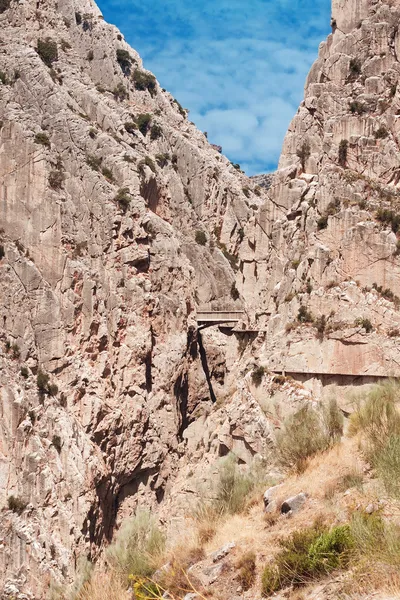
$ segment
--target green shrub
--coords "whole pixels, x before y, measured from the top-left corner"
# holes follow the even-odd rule
[[[235,282],[232,282],[231,288],[230,291],[231,298],[234,300],[236,300],[240,298],[240,295]]]
[[[174,99],[173,102],[177,107],[179,111],[180,115],[181,114],[185,119],[187,115],[187,110],[183,108],[181,104],[179,103],[177,99]]]
[[[351,533],[358,556],[362,559],[378,563],[381,567],[385,565],[392,565],[398,568],[400,567],[400,529],[398,524],[388,521],[385,522],[380,515],[375,513],[370,515],[359,512],[354,513],[350,522]]]
[[[291,262],[291,267],[292,269],[297,270],[297,268],[298,268],[300,264],[300,260],[298,259],[296,259]]]
[[[369,318],[361,317],[363,318],[360,318],[356,319],[355,324],[357,326],[359,326],[365,329],[366,333],[369,333],[373,331],[373,326]]]
[[[305,170],[306,166],[306,164],[311,155],[311,150],[310,145],[308,141],[304,141],[300,148],[297,151],[297,156],[299,157],[303,171]]]
[[[333,444],[340,440],[343,433],[344,420],[343,413],[338,406],[337,402],[335,398],[331,398],[326,402],[325,402],[322,408],[323,419],[324,425],[325,430],[330,441]]]
[[[144,171],[144,166],[148,166],[152,171],[154,173],[156,173],[156,167],[152,159],[148,156],[145,157],[145,158],[138,162],[138,171],[141,173],[145,172]]]
[[[196,230],[195,235],[195,239],[196,243],[200,245],[205,246],[207,242],[207,237],[204,231],[200,230]]]
[[[366,107],[361,102],[357,101],[353,101],[349,104],[349,108],[351,112],[352,113],[361,115],[366,112]]]
[[[388,135],[388,131],[385,126],[380,126],[378,130],[374,133],[374,137],[377,139],[383,139],[387,137]]]
[[[373,465],[379,478],[380,478],[383,483],[388,494],[396,499],[400,499],[400,434],[392,434],[387,439],[385,443],[381,449],[373,455]]]
[[[158,567],[161,566],[161,561],[165,546],[165,538],[150,513],[143,511],[138,511],[135,516],[124,523],[117,535],[115,543],[110,546],[106,552],[106,558],[111,567],[115,570],[126,584],[129,584],[129,577],[151,577]]]
[[[52,396],[56,396],[58,392],[58,386],[55,384],[53,383],[48,385],[48,394]]]
[[[255,485],[254,478],[249,474],[243,474],[239,469],[236,461],[236,457],[230,453],[223,461],[219,472],[219,476],[215,491],[215,498],[213,502],[213,507],[218,515],[228,514],[236,514],[241,512],[245,506],[246,498]]]
[[[129,75],[131,66],[133,59],[130,55],[128,51],[123,49],[117,49],[116,54],[117,61],[125,75]]]
[[[136,162],[135,159],[127,154],[125,154],[123,158],[124,161],[129,163],[132,164]]]
[[[377,220],[384,224],[390,225],[393,232],[397,233],[400,227],[400,215],[392,210],[379,208],[376,214]]]
[[[400,298],[393,293],[393,291],[389,288],[383,288],[383,286],[381,286],[375,283],[373,283],[372,288],[376,290],[381,296],[389,301],[393,302],[396,306],[400,305]]]
[[[50,147],[50,142],[49,138],[47,134],[43,132],[38,132],[40,133],[35,134],[34,141],[36,143],[42,145],[46,147]]]
[[[37,384],[38,390],[43,393],[47,393],[48,389],[49,381],[49,375],[40,370],[39,370],[37,374],[36,382]]]
[[[257,388],[261,383],[265,374],[265,368],[261,365],[255,367],[254,368],[251,375],[252,382]]]
[[[26,366],[22,366],[20,370],[20,373],[23,378],[27,379],[29,376],[29,371],[27,367]]]
[[[324,213],[321,217],[317,222],[318,231],[326,228],[328,224],[328,217],[337,214],[341,207],[340,199],[336,198],[334,200],[329,202]]]
[[[126,213],[127,210],[131,201],[131,199],[130,192],[128,187],[124,187],[124,188],[119,189],[114,199],[117,202],[123,213]]]
[[[396,498],[400,498],[400,416],[397,405],[400,397],[400,389],[398,384],[394,382],[389,382],[375,387],[368,395],[366,399],[352,416],[350,423],[350,435],[362,431],[364,440],[363,449],[366,456],[383,482],[388,493]]]
[[[274,565],[266,565],[263,570],[261,581],[261,593],[263,597],[267,597],[279,590],[281,586],[280,582],[280,578],[278,570]]]
[[[318,411],[312,408],[307,404],[298,411],[290,416],[284,421],[282,429],[277,433],[277,446],[279,462],[286,468],[294,468],[297,472],[301,472],[305,467],[308,459],[318,452],[325,450],[331,445],[333,433],[329,429],[325,421],[323,409]]]
[[[151,126],[150,133],[150,138],[151,140],[155,140],[161,137],[162,133],[162,129],[160,125],[158,124],[154,124]]]
[[[48,180],[49,184],[52,189],[57,190],[61,189],[65,178],[65,176],[62,170],[52,170],[49,175],[49,179]]]
[[[254,551],[248,551],[240,558],[236,566],[239,570],[238,579],[243,590],[246,591],[251,588],[255,581],[256,577],[256,564],[255,559],[256,557]]]
[[[400,416],[397,404],[400,398],[400,388],[397,382],[389,382],[375,387],[368,395],[365,401],[361,403],[358,409],[351,417],[349,433],[354,435],[359,432],[363,432],[363,450],[367,458],[383,482],[388,493],[396,498],[400,498]]]
[[[167,153],[163,153],[165,154],[158,154],[155,156],[157,164],[162,168],[165,167],[170,159],[170,155]]]
[[[129,95],[126,89],[122,83],[120,82],[114,89],[112,93],[113,93],[115,99],[119,101],[122,101],[126,99]]]
[[[148,113],[143,113],[145,114],[139,114],[137,118],[136,119],[137,126],[140,132],[141,132],[143,136],[147,136],[146,135],[150,127],[151,120],[152,116]]]
[[[350,77],[353,80],[359,75],[361,74],[361,63],[360,59],[356,58],[352,58],[349,65]]]
[[[62,448],[62,444],[61,437],[58,435],[53,435],[52,439],[52,443],[54,447],[55,447],[58,453],[60,453]]]
[[[148,90],[151,96],[154,96],[156,93],[156,78],[150,73],[145,72],[138,69],[136,69],[132,76],[132,80],[136,89],[140,91]]]
[[[86,158],[86,163],[95,171],[99,171],[101,166],[102,161],[102,157],[97,157],[93,155],[87,155]]]
[[[400,387],[398,383],[394,381],[391,381],[375,386],[368,394],[365,400],[359,403],[358,410],[351,415],[349,432],[351,436],[359,432],[363,432],[365,438],[371,448],[375,450],[383,447],[389,437],[393,435],[400,435],[400,415],[397,408],[397,403],[400,398]]]
[[[317,331],[317,338],[322,341],[324,337],[325,332],[327,323],[326,315],[322,315],[316,319],[314,323],[314,325]]]
[[[232,253],[228,250],[225,244],[221,243],[218,244],[218,245],[224,256],[228,261],[233,271],[237,271],[238,267],[238,257]]]
[[[20,515],[23,512],[27,505],[27,502],[25,502],[21,499],[12,495],[10,495],[7,501],[9,510]]]
[[[9,9],[11,4],[11,0],[0,0],[0,14],[4,12]]]
[[[14,358],[16,359],[20,357],[20,351],[19,347],[17,343],[13,343],[11,347],[13,359]]]
[[[111,169],[107,167],[103,167],[101,171],[103,176],[111,183],[113,183],[115,180]]]
[[[320,217],[317,222],[317,226],[318,230],[322,230],[327,228],[328,224],[328,216],[326,215],[324,215]]]
[[[244,194],[247,198],[249,198],[251,194],[250,189],[250,188],[246,186],[247,187],[243,187],[242,190]]]
[[[339,164],[344,168],[347,162],[348,144],[348,140],[344,139],[342,139],[339,144],[338,159]]]
[[[293,533],[288,539],[281,541],[282,548],[275,558],[274,562],[265,568],[262,577],[262,595],[267,596],[278,590],[288,586],[298,587],[316,579],[323,577],[337,569],[346,567],[349,562],[354,544],[351,528],[347,525],[339,525],[329,529],[317,523],[310,527]]]
[[[134,122],[126,122],[124,125],[125,130],[130,134],[134,134],[137,131],[138,127],[136,123]]]
[[[57,43],[49,37],[45,39],[47,40],[38,39],[37,46],[37,52],[40,57],[45,64],[50,68],[54,62],[58,60],[58,52]]]
[[[314,319],[310,311],[303,305],[301,305],[298,312],[297,319],[300,323],[312,323]]]

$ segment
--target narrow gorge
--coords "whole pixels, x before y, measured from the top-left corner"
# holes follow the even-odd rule
[[[232,452],[242,467],[259,461],[267,475],[276,477],[276,437],[285,418],[307,403],[314,406],[334,393],[345,417],[352,412],[352,393],[400,376],[400,195],[400,29],[399,0],[332,0],[332,30],[307,78],[304,98],[286,134],[277,172],[266,178],[249,178],[198,131],[185,110],[143,66],[141,58],[91,0],[0,0],[0,482],[0,589],[3,600],[43,600],[54,587],[66,589],[74,583],[80,560],[99,561],[124,521],[142,506],[154,512],[170,540],[191,527],[190,518],[202,493],[209,496],[222,459]],[[233,597],[260,598],[260,592],[235,593]]]

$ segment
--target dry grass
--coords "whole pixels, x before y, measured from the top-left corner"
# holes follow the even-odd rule
[[[321,453],[311,458],[305,471],[298,476],[294,475],[286,480],[279,490],[279,495],[287,497],[303,491],[309,494],[311,498],[319,500],[324,499],[327,487],[340,478],[354,471],[362,472],[365,464],[359,455],[357,447],[357,441],[353,439],[344,439],[341,443],[336,445],[329,450]]]
[[[251,588],[255,582],[256,576],[256,557],[254,551],[248,551],[240,557],[239,561],[237,562],[236,567],[239,570],[238,579],[242,587],[245,591]]]
[[[262,567],[276,555],[280,548],[279,541],[284,536],[289,536],[292,532],[306,527],[319,517],[328,525],[347,522],[357,505],[365,506],[372,501],[376,501],[376,495],[365,486],[362,490],[355,488],[351,490],[351,494],[345,495],[337,490],[334,503],[326,500],[327,489],[355,473],[363,473],[364,463],[358,453],[356,439],[343,439],[342,443],[336,445],[329,450],[315,456],[310,460],[305,471],[299,475],[294,474],[287,479],[277,491],[280,501],[301,492],[306,492],[309,497],[302,510],[288,519],[277,511],[263,514],[262,493],[259,494],[258,503],[252,506],[244,513],[231,516],[216,523],[216,530],[213,538],[205,544],[206,554],[211,553],[230,541],[235,541],[236,547],[231,556],[237,559],[248,551],[256,553],[257,573],[257,581],[253,589],[260,587],[260,574]]]
[[[327,526],[350,522],[353,514],[360,514],[363,508],[382,497],[382,490],[378,481],[365,474],[366,465],[359,451],[357,439],[344,438],[342,442],[328,450],[313,457],[302,474],[289,477],[278,490],[279,498],[283,500],[302,491],[307,493],[309,497],[303,509],[289,519],[277,512],[262,515],[263,506],[261,494],[258,503],[250,507],[248,512],[231,516],[217,523],[214,537],[204,546],[207,554],[219,548],[228,542],[235,541],[236,547],[230,555],[231,559],[237,559],[248,552],[254,552],[256,556],[256,582],[252,589],[257,590],[260,586],[260,575],[262,568],[276,556],[280,548],[279,541],[293,532],[304,529],[319,516]],[[366,593],[372,593],[371,600],[376,597],[374,591],[379,590],[395,598],[400,598],[400,572],[398,567],[392,566],[392,562],[397,560],[397,548],[388,557],[386,552],[377,552],[364,560],[355,558],[355,567],[344,573],[339,579],[329,578],[322,584],[327,587],[329,597],[342,597],[366,600]],[[400,524],[400,513],[398,505],[392,502],[381,511],[381,515],[397,515],[396,519]],[[296,592],[290,592],[289,598],[310,598],[314,587]],[[221,594],[224,590],[224,584],[221,580]],[[383,546],[390,546],[389,542],[385,542]]]
[[[121,583],[118,577],[115,576],[112,572],[108,573],[102,573],[96,572],[93,576],[90,581],[86,583],[76,597],[76,600],[131,600],[131,594]]]

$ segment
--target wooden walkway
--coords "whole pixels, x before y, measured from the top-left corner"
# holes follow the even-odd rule
[[[209,325],[228,324],[231,326],[233,326],[241,320],[245,314],[244,311],[198,311],[196,318],[198,325]]]

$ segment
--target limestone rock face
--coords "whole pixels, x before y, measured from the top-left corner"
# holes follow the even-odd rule
[[[211,406],[209,387],[198,349],[195,318],[197,306],[241,308],[241,300],[230,293],[237,274],[233,268],[245,224],[266,197],[241,173],[188,121],[186,112],[157,82],[116,28],[105,23],[96,5],[89,0],[79,2],[13,2],[0,15],[0,276],[1,296],[0,333],[0,507],[4,511],[0,526],[0,589],[17,598],[19,593],[41,598],[51,581],[63,584],[71,579],[79,556],[95,557],[111,537],[120,516],[132,512],[140,501],[154,507],[162,501],[168,480],[174,477],[186,430],[204,404]],[[225,356],[210,344],[211,380],[224,384]]]
[[[333,0],[332,33],[320,47],[319,56],[307,79],[304,99],[285,138],[278,172],[271,177],[246,178],[188,121],[186,111],[160,86],[116,28],[105,23],[96,5],[89,0],[73,5],[72,0],[12,3],[0,15],[0,280],[1,292],[0,339],[0,589],[4,597],[43,599],[51,582],[63,586],[73,581],[76,566],[82,557],[96,558],[111,538],[121,519],[141,504],[158,510],[165,523],[188,513],[189,501],[211,486],[222,458],[232,451],[242,464],[273,462],[275,431],[286,414],[319,396],[301,384],[303,376],[399,376],[400,231],[398,119],[400,113],[398,3],[375,0]],[[223,326],[198,331],[195,312],[201,308],[245,311],[235,329]],[[251,375],[260,364],[273,371],[256,384]],[[291,373],[297,380],[287,380],[281,373]]]
[[[284,142],[278,170],[273,179],[268,200],[248,222],[240,252],[242,277],[237,286],[245,298],[257,330],[266,330],[266,340],[259,352],[260,361],[271,369],[294,373],[399,375],[398,335],[399,331],[400,266],[398,235],[400,213],[398,121],[400,109],[398,43],[399,4],[395,2],[364,0],[334,0],[332,8],[332,34],[320,46],[319,55],[307,79],[304,99],[290,126]]]

